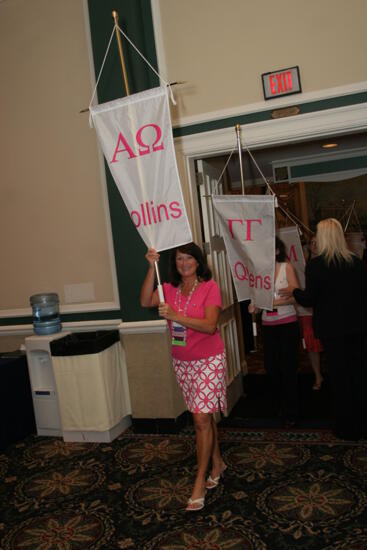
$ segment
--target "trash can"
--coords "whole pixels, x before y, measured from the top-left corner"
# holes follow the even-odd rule
[[[24,352],[16,351],[11,352],[0,353],[0,450],[5,449],[9,445],[19,441],[31,434],[35,433],[36,429],[33,407],[31,389],[27,365],[27,360]]]
[[[125,356],[118,330],[73,333],[50,343],[54,374],[56,383],[63,437],[65,441],[78,441],[109,442],[113,440],[131,425],[131,409]]]

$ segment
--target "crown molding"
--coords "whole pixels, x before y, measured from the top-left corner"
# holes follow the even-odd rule
[[[264,121],[241,126],[242,142],[243,146],[253,149],[322,138],[327,136],[367,131],[367,102],[354,105],[277,119]],[[176,151],[192,158],[201,158],[218,154],[227,153],[236,147],[234,127],[221,129],[174,138]]]

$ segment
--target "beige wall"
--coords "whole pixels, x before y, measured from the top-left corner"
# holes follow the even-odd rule
[[[153,9],[159,8],[161,23],[161,40],[163,45],[162,68],[168,81],[187,81],[184,85],[175,88],[175,94],[179,106],[174,111],[174,118],[195,116],[263,101],[261,78],[262,73],[297,65],[300,69],[303,92],[312,92],[367,81],[367,65],[365,61],[365,53],[367,49],[367,34],[365,28],[367,17],[367,0],[225,0],[153,0]]]
[[[0,336],[0,353],[7,352],[11,352],[19,350],[23,344],[24,346],[25,336],[21,335],[23,336]]]
[[[113,278],[109,250],[109,230],[106,217],[95,133],[88,125],[88,114],[79,114],[80,110],[88,106],[92,93],[92,89],[82,0],[12,0],[0,3],[0,57],[1,75],[0,98],[1,111],[0,138],[1,157],[0,172],[0,248],[1,252],[0,311],[29,307],[29,296],[34,293],[56,291],[64,304],[64,286],[90,283],[95,295],[93,303],[114,301]]]

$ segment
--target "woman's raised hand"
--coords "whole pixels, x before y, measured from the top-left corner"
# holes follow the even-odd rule
[[[159,261],[159,257],[160,257],[159,253],[153,248],[148,248],[147,252],[145,255],[146,260],[147,260],[151,267],[154,267],[154,263]]]
[[[159,315],[167,320],[175,320],[176,314],[176,312],[172,309],[170,305],[166,303],[160,303],[158,307],[158,309]]]

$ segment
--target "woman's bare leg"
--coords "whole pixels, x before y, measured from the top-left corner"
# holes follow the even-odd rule
[[[212,466],[211,475],[212,479],[218,477],[222,473],[225,468],[225,464],[220,451],[217,426],[213,414],[212,417],[213,441],[212,456],[211,454],[212,462]]]
[[[194,423],[196,435],[197,467],[197,473],[191,497],[193,500],[205,496],[205,491],[206,477],[209,461],[212,454],[214,436],[213,431],[212,421],[211,419],[212,415],[208,413],[193,413]]]
[[[316,352],[308,352],[308,354],[313,371],[315,375],[315,386],[320,386],[322,382],[323,379],[321,375],[320,368],[320,353]]]

